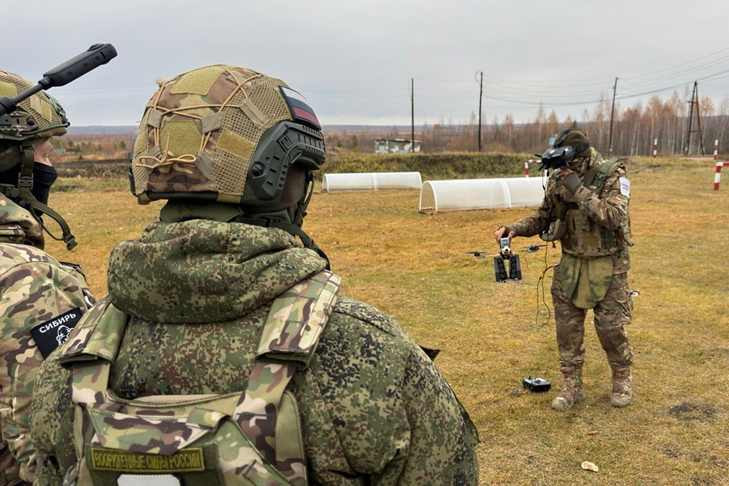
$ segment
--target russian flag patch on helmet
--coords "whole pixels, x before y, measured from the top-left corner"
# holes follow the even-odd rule
[[[321,125],[316,115],[311,107],[307,103],[304,97],[296,91],[283,85],[280,89],[283,96],[286,101],[292,116],[294,120],[316,128],[317,130],[321,130]]]

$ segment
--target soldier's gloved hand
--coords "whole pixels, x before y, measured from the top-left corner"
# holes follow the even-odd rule
[[[561,169],[560,174],[561,181],[571,194],[575,194],[582,185],[582,181],[576,173],[571,170],[567,169]]]
[[[506,226],[501,226],[495,231],[494,235],[497,243],[500,243],[500,239],[506,236],[508,236],[510,242],[511,244],[511,239],[515,236],[513,231],[512,231]]]

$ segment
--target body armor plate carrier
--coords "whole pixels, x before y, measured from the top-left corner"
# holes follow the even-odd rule
[[[76,333],[63,347],[61,361],[72,370],[73,401],[75,405],[74,440],[78,463],[66,476],[65,484],[102,486],[117,485],[121,476],[173,475],[185,486],[284,485],[302,486],[308,484],[300,419],[295,398],[287,387],[295,372],[308,366],[323,330],[333,310],[340,283],[340,278],[326,270],[296,285],[273,301],[259,343],[254,364],[245,391],[220,395],[180,395],[148,396],[132,400],[120,399],[108,388],[109,375],[129,317],[108,302],[102,303],[89,312]]]
[[[630,223],[628,219],[620,228],[614,230],[606,228],[596,223],[575,203],[569,203],[558,200],[555,210],[557,218],[563,221],[563,232],[559,237],[564,252],[578,257],[594,257],[614,255],[626,246],[632,246],[630,231]],[[593,168],[587,171],[583,179],[584,185],[598,194],[602,193],[605,188],[605,181],[619,168],[624,167],[622,159],[610,159],[601,161]]]

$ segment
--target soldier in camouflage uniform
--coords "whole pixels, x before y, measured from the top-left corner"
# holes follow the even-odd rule
[[[22,102],[14,112],[0,117],[0,313],[0,432],[0,486],[31,483],[34,478],[33,453],[29,432],[31,399],[34,380],[43,359],[64,339],[86,309],[93,303],[84,278],[78,267],[60,262],[43,251],[44,239],[39,213],[45,211],[50,187],[55,179],[55,172],[48,159],[51,137],[65,133],[68,122],[62,109],[52,98],[41,92]],[[14,96],[30,86],[28,82],[15,75],[0,70],[0,96]]]
[[[631,352],[625,327],[631,320],[631,298],[628,282],[630,234],[629,211],[630,185],[624,164],[618,159],[606,160],[591,146],[583,132],[571,128],[559,135],[554,147],[573,147],[577,156],[566,167],[555,170],[549,178],[544,201],[535,214],[509,226],[499,228],[496,232],[497,239],[505,235],[526,237],[541,234],[547,240],[561,240],[562,258],[556,269],[552,288],[561,371],[564,379],[562,389],[552,403],[555,410],[567,410],[583,398],[581,373],[584,360],[584,322],[587,309],[593,309],[597,334],[611,366],[613,379],[611,402],[616,407],[626,407],[632,400]]]
[[[133,192],[140,203],[167,198],[159,218],[136,240],[123,242],[111,252],[108,279],[109,296],[84,318],[64,347],[43,365],[33,405],[33,438],[45,458],[41,484],[59,484],[63,476],[71,485],[115,484],[122,475],[173,474],[189,485],[285,485],[326,484],[477,485],[476,430],[458,399],[426,353],[415,344],[394,320],[373,307],[341,295],[339,277],[329,271],[328,258],[301,229],[313,186],[313,174],[324,162],[324,141],[317,117],[302,97],[281,81],[242,67],[215,65],[190,71],[162,84],[146,106],[135,146],[132,167]]]

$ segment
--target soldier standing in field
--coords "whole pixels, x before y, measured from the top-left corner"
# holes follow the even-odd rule
[[[0,432],[0,486],[30,484],[34,479],[33,449],[30,439],[30,409],[33,384],[41,363],[59,344],[93,302],[84,277],[77,266],[59,262],[43,250],[44,242],[42,213],[61,221],[67,245],[74,245],[73,238],[61,217],[47,206],[50,189],[57,176],[49,157],[52,150],[51,137],[63,135],[69,125],[62,107],[52,98],[41,91],[21,103],[13,112],[0,116]],[[27,81],[11,73],[0,71],[0,97],[13,97],[31,86]]]
[[[541,234],[547,240],[561,240],[562,258],[555,270],[552,291],[563,384],[561,390],[552,403],[553,408],[560,411],[568,409],[583,398],[582,371],[585,350],[583,341],[585,316],[588,309],[593,309],[597,334],[612,370],[612,385],[611,404],[616,407],[625,407],[632,402],[632,353],[625,328],[631,318],[631,298],[628,283],[630,232],[629,204],[630,185],[624,164],[616,159],[606,160],[592,147],[582,130],[568,129],[561,133],[554,144],[555,148],[570,147],[576,154],[566,167],[555,170],[549,178],[544,200],[535,214],[509,226],[501,226],[495,233],[496,238],[521,236],[526,237]]]
[[[59,352],[44,363],[33,405],[33,437],[44,458],[43,484],[58,484],[62,478],[80,486],[118,483],[121,477],[134,476],[143,485],[151,473],[173,475],[190,485],[357,485],[361,484],[440,485],[477,485],[476,430],[456,396],[427,355],[404,332],[394,320],[373,307],[341,295],[339,277],[330,271],[328,259],[301,227],[313,189],[313,175],[326,161],[320,122],[305,100],[282,81],[239,66],[215,65],[190,71],[162,84],[146,105],[134,149],[131,171],[132,191],[140,203],[167,199],[158,219],[136,240],[123,242],[111,252],[108,277],[109,295],[85,317]]]

